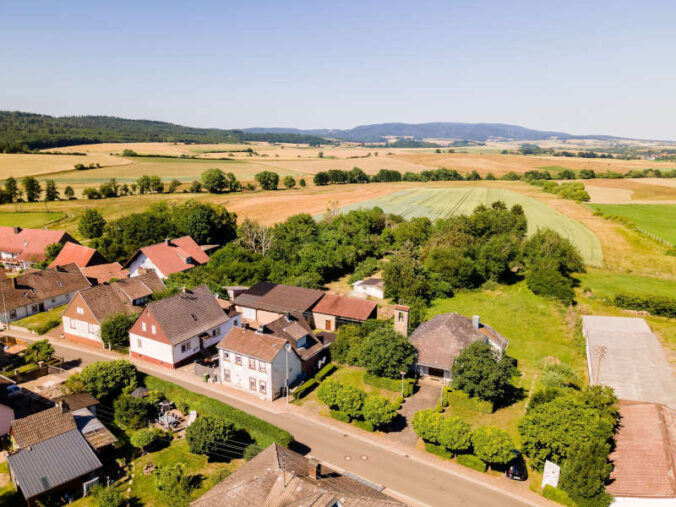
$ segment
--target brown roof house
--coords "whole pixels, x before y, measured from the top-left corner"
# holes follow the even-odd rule
[[[19,227],[0,226],[0,260],[7,269],[27,269],[37,262],[41,262],[46,260],[45,250],[48,245],[55,243],[77,242],[67,232],[60,230],[34,229],[26,229]]]
[[[107,260],[96,250],[70,241],[65,243],[63,247],[57,256],[48,267],[53,268],[59,266],[63,266],[68,264],[75,263],[79,268],[107,263]]]
[[[496,352],[502,355],[508,346],[508,339],[489,326],[481,323],[479,316],[475,316],[471,319],[457,313],[447,313],[438,315],[418,326],[409,338],[410,343],[417,349],[416,369],[418,374],[422,376],[427,375],[439,377],[447,383],[451,378],[451,371],[454,360],[464,348],[477,341],[491,345]]]
[[[281,317],[288,312],[294,312],[299,313],[310,322],[312,318],[312,308],[324,295],[323,291],[267,282],[260,282],[236,296],[233,301],[236,307],[237,311],[241,312],[244,319],[262,324],[266,324]]]
[[[329,344],[313,333],[302,315],[289,313],[254,330],[248,327],[232,329],[217,346],[219,353],[219,378],[222,384],[230,386],[258,395],[261,399],[272,400],[284,394],[287,385],[292,385],[298,380],[320,367],[327,361],[327,351]]]
[[[115,280],[123,279],[128,277],[128,271],[123,268],[121,264],[117,262],[101,264],[91,266],[81,267],[80,270],[93,284],[101,284]]]
[[[29,505],[35,505],[36,498],[42,494],[65,490],[81,490],[83,482],[97,477],[102,465],[83,434],[78,428],[74,417],[70,412],[67,404],[61,403],[60,405],[12,422],[10,435],[18,451],[7,456],[11,481],[21,492]]]
[[[377,316],[377,303],[372,301],[338,295],[329,294],[325,294],[313,308],[312,310],[314,322],[317,329],[322,329],[326,331],[335,331],[339,325],[347,323],[361,323],[369,319],[375,319]]]
[[[167,239],[160,243],[141,248],[128,260],[124,267],[129,270],[129,276],[133,277],[149,269],[155,270],[160,278],[165,279],[171,274],[186,271],[209,261],[209,257],[199,245],[189,235],[174,239]]]
[[[151,294],[165,289],[164,284],[153,271],[137,277],[120,280],[109,285],[99,285],[77,292],[62,315],[64,337],[69,340],[103,348],[100,332],[101,323],[109,316],[120,313],[133,314],[140,313],[143,306],[149,301]]]
[[[331,507],[337,506],[352,507],[376,507],[403,506],[404,504],[384,494],[382,487],[353,475],[342,474],[322,465],[315,459],[308,459],[297,453],[273,443],[258,455],[233,473],[191,504],[192,507],[245,507],[253,506],[298,507],[302,506]]]
[[[84,277],[74,263],[54,269],[38,270],[31,271],[15,277],[0,280],[0,300],[4,298],[3,305],[0,309],[0,321],[5,322],[17,320],[38,313],[46,311],[69,302],[77,291],[90,287],[90,282]]]
[[[130,330],[130,352],[132,357],[140,358],[164,366],[173,368],[190,361],[206,349],[215,345],[233,328],[241,325],[241,316],[237,314],[226,314],[207,285],[201,285],[191,290],[185,289],[179,294],[148,304]]]

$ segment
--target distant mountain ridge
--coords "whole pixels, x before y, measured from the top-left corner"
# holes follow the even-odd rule
[[[451,139],[484,142],[491,139],[510,140],[539,141],[554,138],[563,140],[576,139],[622,140],[626,138],[604,135],[575,135],[563,132],[535,130],[515,125],[495,123],[432,122],[419,124],[395,123],[388,123],[365,125],[358,126],[351,129],[310,129],[306,130],[290,128],[247,128],[242,131],[252,133],[303,134],[334,138],[358,142],[382,142],[387,136],[406,137],[411,137],[415,139]]]

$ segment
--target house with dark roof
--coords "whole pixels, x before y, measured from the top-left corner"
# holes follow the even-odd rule
[[[30,271],[15,277],[0,280],[0,295],[3,305],[0,309],[0,321],[5,323],[46,311],[69,302],[78,291],[90,287],[91,283],[85,278],[74,263],[52,269]]]
[[[439,314],[418,326],[409,338],[409,342],[416,348],[416,367],[418,375],[437,377],[448,383],[451,378],[451,370],[455,359],[464,348],[477,341],[489,344],[498,354],[502,355],[508,346],[508,339],[489,326],[480,322],[479,316],[475,316],[471,319],[457,313]]]
[[[173,368],[189,362],[204,351],[215,345],[233,328],[241,325],[241,316],[237,314],[229,315],[220,306],[215,296],[205,284],[190,290],[185,289],[180,293],[170,297],[149,303],[139,316],[130,330],[130,353],[132,357],[143,359],[164,366]]]
[[[312,308],[323,296],[324,292],[318,290],[292,286],[263,281],[240,293],[234,299],[234,303],[238,312],[242,313],[242,318],[256,323],[265,324],[277,319],[288,312],[300,313],[308,322],[312,322]]]
[[[276,444],[272,444],[257,456],[245,464],[191,504],[191,507],[247,507],[255,505],[283,507],[302,506],[333,507],[337,506],[352,507],[390,507],[406,505],[383,493],[383,487],[351,474],[337,472],[314,459],[309,459],[299,454]]]
[[[154,270],[160,278],[165,279],[171,274],[187,271],[199,265],[209,262],[209,257],[201,247],[189,236],[185,236],[174,239],[167,239],[160,243],[141,248],[128,260],[124,267],[128,269],[130,277],[137,276],[145,270]]]
[[[375,319],[377,316],[377,303],[373,301],[331,294],[324,294],[317,304],[312,309],[313,319],[316,328],[328,331],[335,331],[340,324],[353,323],[361,323],[369,319]]]
[[[234,328],[216,345],[219,352],[219,378],[222,384],[240,389],[257,395],[262,399],[272,400],[284,394],[287,386],[293,385],[296,381],[308,375],[323,365],[328,359],[329,342],[314,334],[300,313],[288,313],[280,318],[254,329],[247,326],[240,328]]]
[[[62,266],[74,263],[80,268],[107,263],[107,260],[96,250],[70,241],[65,243],[63,247],[55,259],[49,264],[48,268],[54,268],[58,266]]]
[[[37,262],[41,262],[46,260],[45,250],[48,245],[55,243],[78,242],[65,231],[59,230],[37,229],[28,229],[17,227],[0,226],[0,260],[6,269],[27,269]]]
[[[123,279],[128,277],[128,271],[123,268],[121,264],[117,262],[101,264],[91,266],[81,267],[80,270],[84,276],[88,278],[92,284],[101,284],[109,282],[112,280],[116,280]]]
[[[126,278],[107,285],[99,285],[78,291],[68,305],[62,315],[64,337],[71,341],[97,346],[103,348],[103,344],[100,334],[100,328],[103,321],[109,316],[120,313],[133,314],[140,313],[143,307],[149,300],[152,294],[165,289],[164,284],[153,271],[134,278]]]

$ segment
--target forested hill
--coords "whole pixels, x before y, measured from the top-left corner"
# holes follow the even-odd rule
[[[313,135],[301,133],[260,133],[232,130],[193,128],[164,122],[145,120],[134,120],[105,116],[76,116],[60,117],[20,112],[0,111],[0,152],[18,152],[83,144],[110,142],[164,142],[207,143],[233,143],[249,141],[289,142],[316,145],[329,143],[328,141]]]
[[[416,139],[451,139],[484,142],[491,139],[502,140],[512,140],[535,141],[553,138],[564,139],[595,139],[606,140],[621,139],[616,137],[601,135],[577,136],[563,132],[534,130],[515,125],[491,123],[475,123],[436,122],[419,124],[391,123],[364,125],[345,130],[333,129],[303,130],[294,129],[276,128],[267,129],[263,128],[244,129],[245,132],[258,133],[266,132],[308,134],[366,143],[383,141],[386,136],[409,137]]]

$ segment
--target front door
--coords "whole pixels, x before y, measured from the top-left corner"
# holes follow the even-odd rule
[[[325,328],[327,331],[331,331],[332,329],[332,324],[330,320],[326,320],[325,323]]]
[[[39,310],[40,312],[44,312],[45,311],[45,307],[44,302],[40,302],[39,305]]]

